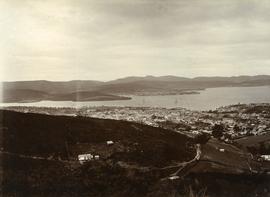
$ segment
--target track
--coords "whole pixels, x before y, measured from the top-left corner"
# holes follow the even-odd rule
[[[191,160],[186,162],[179,163],[178,165],[179,169],[174,173],[170,175],[170,177],[177,176],[183,171],[186,169],[187,169],[192,166],[192,164],[196,163],[200,160],[202,152],[201,150],[201,146],[202,145],[198,144],[196,146],[196,153],[195,157]]]
[[[56,159],[43,157],[37,156],[32,156],[20,154],[7,152],[8,151],[0,151],[0,154],[6,155],[13,156],[20,158],[28,159],[39,160],[48,161],[52,161],[64,163],[71,163],[69,164],[73,163],[71,164],[75,163],[79,163],[76,161],[64,160],[60,159]]]

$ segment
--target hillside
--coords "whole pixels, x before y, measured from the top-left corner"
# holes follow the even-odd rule
[[[139,77],[134,76],[132,77],[127,77],[114,80],[106,82],[108,83],[106,84],[114,84],[127,83],[141,81],[164,81],[162,82],[171,81],[184,81],[191,80],[191,79],[183,77],[173,76],[172,75],[168,76],[162,76],[158,77],[154,76],[149,75],[151,76]]]
[[[249,76],[227,77],[205,77],[187,78],[172,76],[166,76],[156,77],[152,76],[140,77],[129,77],[112,81],[102,84],[98,88],[99,90],[105,92],[123,94],[123,93],[130,94],[147,94],[151,95],[156,93],[165,94],[181,94],[203,89],[217,87],[232,87],[251,86],[255,86],[270,85],[270,76],[266,75],[259,76]]]
[[[270,85],[270,75],[259,75],[257,76],[248,76],[226,77],[204,77],[188,78],[173,76],[163,76],[157,77],[153,76],[139,77],[128,77],[105,82],[85,80],[77,81],[58,82],[44,81],[29,81],[7,82],[3,82],[3,88],[5,91],[26,89],[31,90],[39,91],[41,90],[49,94],[70,94],[76,92],[100,92],[108,94],[117,94],[124,95],[128,94],[133,95],[158,95],[181,94],[185,94],[196,93],[197,90],[201,90],[206,88],[219,87],[225,87],[257,86]]]
[[[49,97],[48,93],[42,91],[27,89],[15,89],[17,90],[11,89],[4,89],[2,92],[3,96],[2,97],[2,102],[6,103],[7,102],[11,103],[12,102],[35,102],[48,99]]]
[[[119,96],[109,94],[105,94],[100,92],[94,91],[81,91],[79,92],[74,92],[66,94],[51,94],[49,98],[49,100],[56,101],[101,101],[118,100],[126,100],[130,99],[129,97]]]
[[[77,156],[74,152],[79,153],[81,147],[81,153],[85,153],[88,143],[89,149],[93,149],[93,144],[97,145],[101,145],[105,144],[107,140],[112,140],[119,143],[120,152],[116,151],[118,155],[124,154],[126,148],[130,149],[127,154],[134,158],[134,162],[140,162],[151,165],[163,166],[175,160],[183,160],[193,157],[186,149],[186,144],[190,139],[183,135],[170,131],[158,128],[122,121],[108,120],[78,117],[52,116],[37,114],[28,114],[6,111],[1,111],[0,124],[4,129],[2,130],[3,142],[3,149],[9,152],[21,154],[41,156],[47,157],[52,156],[59,156],[64,159],[72,158],[76,160]],[[67,154],[66,143],[71,147],[70,152]],[[122,155],[124,158],[129,156]],[[179,142],[182,146],[178,146]]]
[[[4,89],[3,91],[3,95],[2,102],[7,103],[18,102],[22,103],[29,102],[36,102],[45,100],[56,101],[100,101],[121,100],[126,100],[131,98],[127,97],[126,97],[108,94],[103,93],[95,91],[81,91],[63,94],[55,93],[49,93],[44,91],[40,91],[28,89]]]
[[[128,195],[135,196],[139,196],[147,193],[149,184],[153,181],[159,178],[162,174],[152,174],[149,168],[158,168],[173,164],[176,161],[183,161],[192,158],[194,153],[193,150],[188,148],[188,142],[192,144],[192,140],[183,135],[167,130],[122,121],[106,120],[78,117],[52,116],[33,114],[28,114],[5,111],[0,111],[1,137],[2,135],[0,157],[1,161],[0,172],[2,179],[2,191],[5,196],[13,195],[26,196],[124,196]],[[77,154],[94,153],[100,155],[100,160],[81,165],[77,162]],[[112,146],[106,146],[106,140],[113,140],[115,144]],[[145,170],[144,174],[140,169]],[[145,173],[148,174],[145,178]]]
[[[40,91],[41,90],[50,94],[55,94],[55,93],[59,94],[66,93],[70,93],[78,91],[91,91],[95,89],[95,87],[103,84],[103,82],[97,81],[86,80],[86,81],[77,80],[69,81],[54,81],[39,80],[35,81],[23,81],[7,82],[3,82],[3,89],[6,90],[31,89],[30,90]]]
[[[249,169],[258,170],[264,166],[270,168],[268,164],[260,163],[253,161],[244,150],[220,142],[216,140],[210,140],[208,144],[202,145],[201,156],[197,145],[197,155],[195,152],[193,139],[172,131],[138,124],[130,122],[79,117],[53,116],[28,113],[22,113],[0,110],[0,133],[2,137],[0,143],[0,175],[2,187],[0,191],[2,196],[72,196],[123,197],[127,196],[134,197],[144,196],[151,197],[189,196],[199,194],[203,191],[210,197],[252,197],[256,196],[267,197],[270,190],[270,176],[263,173],[254,173]],[[99,160],[90,161],[82,165],[77,161],[77,154],[90,153],[101,156]],[[181,178],[176,180],[169,180],[168,177],[184,165],[188,165],[178,174]],[[106,140],[111,140],[115,143],[111,146],[106,145]],[[217,148],[226,148],[226,153],[219,152]],[[193,161],[189,166],[186,161]]]

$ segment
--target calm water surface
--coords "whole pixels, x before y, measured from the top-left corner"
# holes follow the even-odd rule
[[[125,106],[148,107],[166,107],[164,108],[182,107],[194,110],[207,110],[214,109],[218,107],[223,106],[240,103],[270,103],[270,86],[262,86],[258,87],[233,87],[211,88],[205,90],[200,92],[200,94],[187,95],[180,95],[158,96],[133,96],[131,100],[115,101],[105,101],[83,102],[59,101],[44,101],[32,103],[0,103],[0,106],[29,106],[52,107],[71,107],[94,106]]]

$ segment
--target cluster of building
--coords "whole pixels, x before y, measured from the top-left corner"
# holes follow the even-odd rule
[[[106,119],[110,119],[130,121],[157,127],[161,127],[192,135],[196,135],[202,133],[207,133],[211,134],[214,125],[223,125],[227,138],[233,139],[250,135],[261,135],[270,132],[270,104],[239,104],[217,108],[216,110],[204,111],[194,111],[183,108],[162,108],[140,107],[93,107],[71,108],[32,107],[10,107],[9,109],[22,112],[30,112],[54,115],[61,115],[80,116]]]
[[[67,107],[39,107],[21,106],[11,106],[7,107],[2,107],[2,109],[5,109],[19,112],[28,113],[35,113],[51,115],[59,115],[72,116],[76,116],[77,112],[78,114],[78,110],[77,108]]]
[[[270,132],[270,104],[241,104],[235,105],[218,108],[217,110],[208,112],[213,118],[214,116],[217,121],[225,125],[226,131],[229,134],[234,138],[251,135],[263,135]]]
[[[99,118],[131,121],[157,127],[162,127],[172,129],[179,132],[184,132],[195,135],[202,133],[212,133],[212,129],[214,125],[221,125],[224,127],[224,131],[229,138],[233,139],[249,135],[262,135],[270,131],[270,104],[250,104],[248,105],[233,105],[219,108],[213,111],[207,111],[203,112],[199,111],[193,111],[182,108],[166,109],[168,108],[152,108],[130,107],[99,107],[83,108],[78,111],[79,116],[85,116]]]
[[[78,155],[78,160],[80,164],[82,164],[88,161],[95,160],[99,160],[100,156],[98,155],[94,155],[90,153],[86,154],[82,154]]]
[[[84,164],[86,162],[99,160],[100,159],[100,155],[91,153],[82,153],[84,154],[79,154],[78,156],[78,160],[80,164]],[[111,146],[115,143],[114,142],[110,140],[106,142],[107,146]]]
[[[93,107],[89,108],[84,108],[80,109],[78,115],[99,118],[108,119],[123,120],[135,122],[157,127],[160,125],[159,123],[167,121],[178,122],[183,122],[188,123],[187,119],[184,117],[191,117],[197,112],[195,112],[181,108],[173,109],[160,108],[136,107]]]
[[[205,133],[214,136],[214,129],[216,125],[220,125],[216,128],[222,129],[222,135],[218,138],[221,140],[228,143],[233,143],[235,139],[247,136],[256,135],[263,135],[270,132],[270,104],[237,104],[239,105],[234,105],[217,108],[216,110],[204,111],[194,111],[183,108],[162,108],[140,107],[93,107],[71,108],[32,107],[10,107],[7,109],[27,113],[39,113],[53,115],[58,115],[79,116],[106,119],[124,120],[152,126],[155,127],[160,127],[172,130],[192,136],[196,136]],[[90,161],[96,161],[102,158],[102,153],[92,150],[93,151],[79,153],[77,157],[80,164]],[[263,161],[270,161],[270,155],[263,155],[259,158]],[[105,145],[110,146],[115,143],[112,141],[107,141]],[[219,149],[220,152],[225,152],[225,149]]]

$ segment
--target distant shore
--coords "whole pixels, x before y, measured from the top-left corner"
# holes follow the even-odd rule
[[[68,101],[79,102],[100,101],[106,101],[125,100],[129,100],[132,98],[130,97],[122,96],[107,94],[99,92],[92,91],[86,92],[76,92],[64,94],[50,94],[45,92],[26,89],[22,89],[18,90],[14,90],[4,91],[3,98],[1,102],[4,103],[29,103],[45,101]]]

